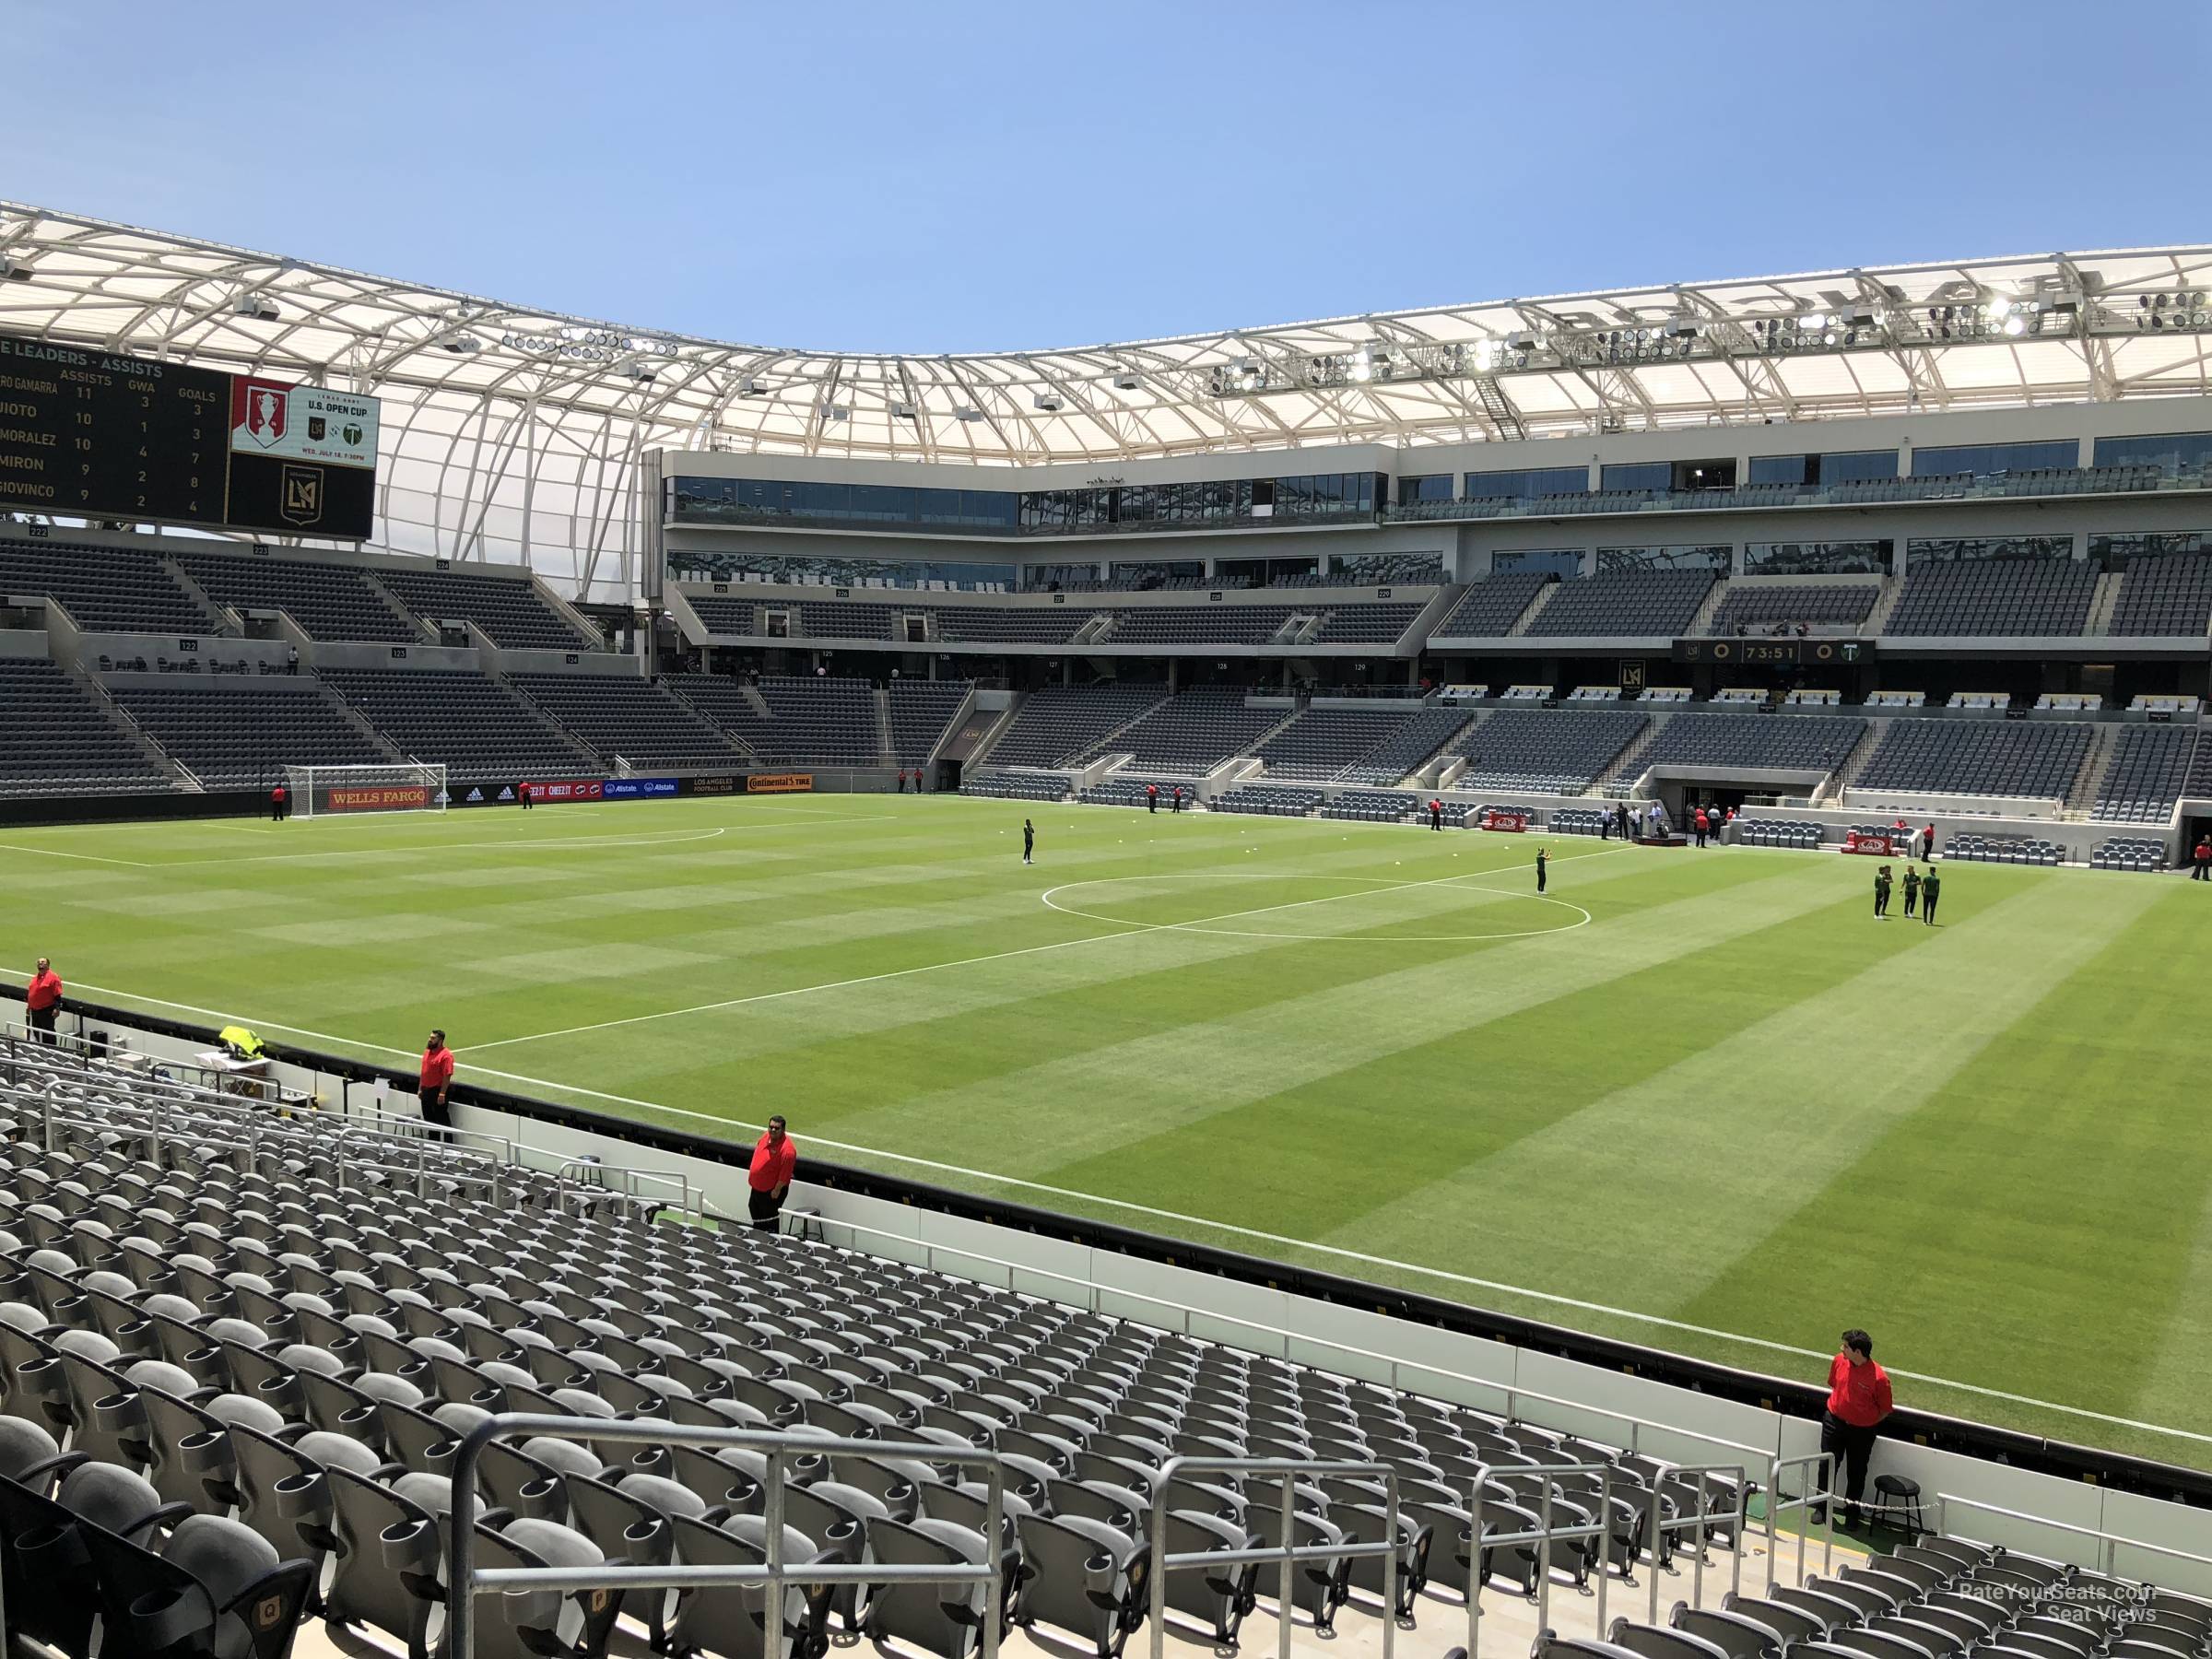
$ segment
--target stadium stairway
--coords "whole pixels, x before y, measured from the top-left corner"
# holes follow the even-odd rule
[[[1650,722],[1594,784],[1592,793],[1607,796],[1627,795],[1644,771],[1644,757],[1653,746],[1673,717],[1672,712],[1653,708],[1650,712]]]
[[[2108,633],[2114,615],[2124,578],[2124,572],[2109,571],[2099,574],[2088,620],[2083,630],[2086,635],[2097,636]]]
[[[1526,636],[1547,607],[1560,592],[1565,584],[1558,582],[1548,582],[1540,587],[1532,602],[1525,607],[1508,630],[1507,637]]]
[[[2085,818],[2099,798],[2114,757],[2120,727],[2110,724],[2100,724],[2092,727],[2089,751],[2064,803],[2065,815],[2069,818]]]
[[[1866,637],[1879,637],[1887,631],[1887,625],[1898,604],[1903,589],[1902,578],[1891,576],[1883,580],[1880,595],[1861,629],[1861,633]]]
[[[888,691],[879,686],[873,692],[878,764],[893,767],[898,761],[891,735],[892,725]]]
[[[87,694],[112,725],[156,769],[176,780],[179,786],[193,794],[202,791],[199,782],[182,763],[174,759],[115,699],[110,689],[95,677],[84,674],[77,665],[59,665]]]

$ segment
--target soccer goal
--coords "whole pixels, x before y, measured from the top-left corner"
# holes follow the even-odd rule
[[[304,818],[358,813],[431,810],[443,811],[448,806],[447,769],[443,764],[413,763],[399,765],[286,766],[285,781],[292,814]]]

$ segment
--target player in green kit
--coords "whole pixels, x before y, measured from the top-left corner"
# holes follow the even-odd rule
[[[1909,863],[1902,879],[1904,898],[1903,915],[1909,919],[1914,915],[1916,902],[1922,884],[1922,879],[1915,865]]]
[[[1922,918],[1924,924],[1934,925],[1936,910],[1940,889],[1940,876],[1932,866],[1923,883]]]
[[[1889,867],[1886,865],[1877,868],[1874,880],[1874,912],[1877,919],[1887,919],[1887,907],[1891,893],[1892,880]]]

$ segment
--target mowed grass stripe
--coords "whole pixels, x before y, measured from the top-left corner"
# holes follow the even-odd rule
[[[1308,953],[1359,959],[1356,978],[1269,996],[1250,1008],[1200,1020],[1178,1017],[1194,1005],[1180,996],[1163,1005],[1154,1026],[1131,1041],[1071,1054],[1060,1053],[958,1092],[961,1123],[1006,1145],[1006,1154],[987,1167],[1159,1204],[1134,1166],[1133,1154],[1147,1139],[1232,1110],[1298,1081],[1341,1077],[1361,1065],[1621,970],[1622,959],[1571,948],[1579,933],[1453,947],[1342,946]],[[1780,867],[1715,863],[1694,874],[1709,884],[1677,912],[1630,924],[1652,961],[1688,949],[1700,921],[1736,931],[1745,916],[1785,913],[1818,899],[1780,880]],[[840,1137],[912,1150],[956,1103],[944,1093],[933,1093],[848,1118]],[[1223,1181],[1215,1163],[1211,1201],[1192,1213],[1247,1221],[1256,1211],[1240,1201],[1241,1180]],[[1764,892],[1743,908],[1720,900],[1726,888]],[[1260,1171],[1268,1154],[1254,1147],[1248,1167]]]
[[[1870,1090],[1929,1078],[1918,1105],[1825,1182],[1791,1183],[1801,1199],[1759,1251],[1681,1309],[1683,1317],[1740,1330],[1755,1310],[1805,1306],[1801,1316],[1763,1333],[1806,1343],[1830,1336],[1829,1309],[1853,1309],[1849,1324],[1880,1319],[1896,1366],[2199,1430],[2212,1430],[2198,1359],[2194,1389],[2152,1388],[2181,1322],[2201,1316],[2201,1291],[2191,1292],[2191,1238],[2212,1189],[2212,1160],[2193,1100],[2202,1053],[2161,1009],[2159,986],[2202,924],[2149,882],[2093,883],[2054,876],[2006,901],[1988,920],[1939,930],[1972,950],[1858,1027],[1861,1042],[1841,1105],[1855,1112]],[[1926,1401],[1936,1409],[1975,1410],[1972,1402],[1955,1396]],[[1947,879],[1944,912],[1971,888]],[[2047,1430],[2081,1438],[2078,1421]]]
[[[1459,984],[1460,1017],[1421,1041],[1265,1093],[1112,1157],[1170,1208],[1195,1208],[1237,1147],[1265,1144],[1264,1179],[1240,1196],[1236,1218],[1347,1248],[1595,1298],[1618,1287],[1554,1271],[1562,1230],[1570,1256],[1588,1246],[1618,1266],[1613,1229],[1559,1229],[1560,1169],[1546,1170],[1535,1190],[1518,1192],[1485,1173],[1540,1141],[1542,1163],[1560,1156],[1551,1143],[1593,1103],[1638,1088],[1671,1065],[1725,1041],[1747,1020],[1817,993],[1867,960],[1888,960],[1895,947],[1870,939],[1856,956],[1813,956],[1794,973],[1764,975],[1755,986],[1731,987],[1724,973],[1729,960],[1823,933],[1835,907],[1818,885],[1796,882],[1745,894],[1733,929],[1716,935],[1682,912],[1653,912],[1634,941],[1617,935],[1589,954],[1585,971],[1522,982],[1519,964],[1502,957],[1494,966],[1513,980]],[[1649,996],[1654,975],[1684,989],[1664,1030],[1635,1044],[1608,1040]],[[1054,1179],[1082,1186],[1099,1173],[1095,1165],[1063,1168]],[[1343,1123],[1345,1102],[1357,1103],[1353,1121]],[[1257,1074],[1263,1087],[1277,1075],[1271,1066]],[[1579,1171],[1579,1146],[1565,1169]]]

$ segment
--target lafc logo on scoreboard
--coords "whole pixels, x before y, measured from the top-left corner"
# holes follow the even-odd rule
[[[288,464],[283,469],[281,512],[286,522],[304,525],[315,524],[322,518],[324,507],[324,476],[322,468]]]

